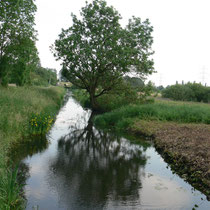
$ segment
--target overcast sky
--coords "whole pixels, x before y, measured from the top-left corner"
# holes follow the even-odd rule
[[[173,84],[177,81],[181,83],[182,80],[191,82],[195,81],[210,84],[210,4],[210,0],[107,0],[108,5],[112,5],[121,15],[123,19],[121,24],[126,25],[129,18],[133,16],[140,17],[142,20],[149,19],[154,29],[153,35],[154,39],[153,49],[155,53],[153,57],[155,64],[155,70],[158,72],[149,78],[157,85],[164,85]],[[70,27],[72,23],[70,13],[79,14],[80,9],[85,5],[85,0],[36,0],[36,4],[38,8],[36,16],[36,27],[39,35],[37,44],[42,66],[53,68],[60,70],[60,64],[55,59],[49,49],[49,47],[57,38],[62,28],[66,28]]]

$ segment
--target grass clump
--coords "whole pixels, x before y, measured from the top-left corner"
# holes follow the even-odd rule
[[[111,112],[100,115],[95,118],[95,124],[101,127],[105,127],[119,129],[127,129],[133,122],[133,121],[137,119],[142,120],[146,120],[150,121],[152,120],[165,121],[169,121],[181,123],[199,123],[210,124],[210,106],[206,106],[195,104],[184,104],[162,103],[158,103],[150,104],[134,105],[130,105],[122,107]]]
[[[17,183],[18,167],[17,165],[14,170],[10,169],[7,168],[4,173],[1,177],[0,182],[0,209],[9,210],[20,210],[24,208],[24,201],[23,197],[20,196],[21,192],[21,186]],[[7,166],[2,166],[1,169],[6,167]]]

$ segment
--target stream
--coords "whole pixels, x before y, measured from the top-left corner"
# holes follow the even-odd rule
[[[210,209],[210,203],[202,193],[194,189],[182,179],[171,171],[170,167],[156,151],[152,143],[143,139],[136,140],[132,137],[125,136],[97,129],[93,125],[91,111],[83,109],[70,95],[68,100],[62,108],[57,116],[56,120],[45,140],[39,141],[33,146],[26,146],[26,152],[22,152],[22,160],[20,166],[25,185],[24,190],[27,201],[27,209],[52,210],[96,210],[107,209],[111,210],[162,209],[177,209],[190,210],[194,208],[204,210]]]

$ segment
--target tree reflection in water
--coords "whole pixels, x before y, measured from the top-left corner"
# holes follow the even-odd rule
[[[71,127],[71,131],[69,135],[61,138],[58,142],[58,149],[56,157],[51,161],[48,181],[50,186],[59,194],[60,202],[66,206],[79,205],[87,208],[89,206],[96,207],[108,205],[108,202],[125,202],[128,200],[134,203],[140,201],[139,190],[141,187],[141,177],[144,172],[143,168],[146,163],[145,149],[141,146],[132,144],[127,140],[114,134],[101,131],[94,128],[92,120],[94,114],[91,114],[86,127],[82,129],[78,129],[77,126]]]

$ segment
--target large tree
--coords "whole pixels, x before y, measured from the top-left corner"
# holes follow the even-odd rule
[[[29,77],[30,73],[31,66],[32,66],[38,63],[38,55],[37,50],[35,45],[36,37],[36,32],[34,28],[35,23],[34,21],[34,17],[36,10],[36,6],[33,0],[5,0],[0,2],[0,85],[7,77],[11,77],[16,79],[16,84],[23,85]]]
[[[93,109],[97,109],[97,97],[107,93],[117,86],[121,80],[123,76],[133,71],[141,77],[153,73],[153,60],[150,58],[153,53],[151,47],[153,40],[151,34],[153,29],[148,20],[142,22],[140,18],[133,17],[125,28],[122,27],[119,22],[121,17],[117,11],[112,7],[107,5],[104,0],[95,0],[91,3],[87,3],[80,12],[81,18],[78,18],[76,15],[72,14],[73,25],[66,30],[62,29],[62,32],[59,37],[55,42],[54,51],[55,58],[62,60],[63,67],[62,70],[64,76],[72,83],[76,86],[87,90],[90,96],[90,101]]]

